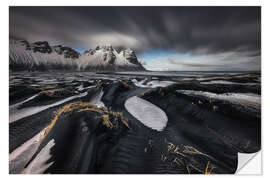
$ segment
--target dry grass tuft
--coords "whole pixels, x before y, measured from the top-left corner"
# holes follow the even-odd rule
[[[195,148],[191,146],[183,146],[183,151],[181,152],[188,154],[196,154],[200,155],[207,156],[207,157],[212,159],[212,157],[206,154],[201,152]]]
[[[42,94],[46,95],[50,97],[58,97],[64,94],[65,93],[70,92],[71,94],[71,91],[67,89],[63,88],[57,88],[59,89],[55,89],[43,90],[39,93]]]
[[[168,152],[169,152],[175,148],[175,145],[173,143],[169,142],[168,144],[170,145],[167,146]]]
[[[98,111],[100,110],[97,108],[92,104],[79,101],[77,102],[75,102],[67,104],[59,109],[58,111],[54,112],[54,117],[50,124],[46,127],[44,135],[42,136],[40,141],[39,142],[39,146],[43,140],[47,135],[55,124],[56,122],[63,113],[65,113],[73,111],[79,108],[83,108],[84,109],[80,109],[79,112],[84,111],[82,110],[88,109]]]
[[[130,89],[130,86],[124,81],[119,81],[125,88]]]
[[[108,128],[112,129],[113,127],[113,125],[109,118],[109,115],[108,114],[104,114],[102,115],[103,121],[103,125],[104,125]]]
[[[175,164],[185,166],[185,164],[182,160],[177,157],[173,160],[173,163],[177,163]]]
[[[213,159],[212,157],[206,154],[201,152],[195,148],[191,146],[186,146],[182,145],[180,146],[176,145],[171,142],[170,142],[165,139],[165,143],[167,143],[167,150],[169,154],[173,155],[173,160],[170,162],[173,164],[177,164],[177,165],[186,167],[186,168],[189,174],[191,171],[191,169],[193,169],[203,174],[213,174],[212,172],[215,167],[208,161],[208,162],[205,169],[200,169],[195,166],[193,163],[188,161],[186,162],[182,159],[187,157],[187,154],[192,155],[200,155],[205,156],[211,159]],[[163,158],[160,159],[163,161],[165,155],[162,155]]]
[[[131,129],[128,123],[125,119],[122,119],[122,123],[128,128]]]
[[[140,95],[137,96],[139,97],[143,97],[144,96],[152,90],[150,87],[149,89],[148,89],[140,94]]]
[[[88,111],[100,113],[103,115],[101,117],[103,120],[102,124],[108,128],[113,129],[111,128],[116,127],[117,129],[117,125],[114,126],[110,119],[110,114],[112,118],[113,116],[113,120],[118,122],[119,117],[120,118],[122,123],[127,127],[130,128],[127,122],[124,120],[123,115],[123,114],[119,112],[115,112],[102,107],[98,107],[93,104],[85,102],[80,101],[76,101],[65,105],[59,109],[55,112],[54,113],[54,117],[49,125],[46,127],[44,135],[41,138],[39,142],[39,146],[41,144],[43,140],[48,134],[55,124],[59,117],[65,113],[72,112],[81,112]]]
[[[219,107],[214,105],[213,107],[213,111],[216,111],[218,108]]]
[[[209,162],[211,161],[208,161],[204,174],[212,174],[213,169],[216,168]]]

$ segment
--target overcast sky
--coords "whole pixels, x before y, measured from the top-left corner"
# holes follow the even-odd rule
[[[25,39],[31,42],[45,40],[53,45],[60,44],[69,46],[81,52],[90,48],[94,48],[98,45],[107,44],[111,44],[115,47],[121,47],[134,49],[139,59],[145,62],[146,69],[161,70],[259,70],[261,69],[261,17],[260,7],[10,7],[10,12],[9,16],[10,20],[10,37]]]

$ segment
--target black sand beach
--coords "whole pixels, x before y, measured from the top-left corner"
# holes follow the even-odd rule
[[[9,165],[11,174],[23,173],[82,174],[92,173],[97,174],[230,174],[235,173],[237,166],[237,153],[253,153],[261,150],[261,74],[256,72],[218,73],[204,73],[200,72],[188,73],[180,73],[170,76],[166,74],[146,72],[141,74],[131,73],[37,73],[20,73],[10,72],[9,98],[10,102],[9,146],[10,158]]]

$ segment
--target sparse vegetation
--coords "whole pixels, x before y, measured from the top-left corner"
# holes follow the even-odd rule
[[[80,112],[89,111],[96,112],[101,114],[101,116],[97,116],[97,118],[102,118],[102,124],[106,127],[110,129],[119,127],[118,126],[119,122],[122,122],[124,126],[130,129],[130,127],[128,123],[124,118],[122,113],[120,112],[115,112],[102,107],[98,107],[93,104],[85,102],[79,101],[75,101],[77,102],[74,102],[67,104],[54,113],[54,117],[49,125],[46,127],[45,132],[41,139],[40,138],[39,145],[40,145],[42,141],[47,135],[53,127],[58,119],[65,113],[74,112]]]
[[[171,142],[168,142],[165,138],[165,142],[167,143],[167,152],[170,153],[166,156],[163,154],[161,155],[161,159],[164,163],[166,159],[169,161],[171,161],[172,164],[175,164],[179,166],[185,166],[189,174],[191,171],[191,169],[193,169],[203,174],[211,174],[214,172],[212,172],[215,167],[215,166],[208,161],[205,169],[201,169],[197,167],[193,164],[193,162],[185,160],[188,154],[189,155],[201,155],[210,159],[214,159],[212,157],[206,154],[201,152],[195,148],[191,146],[184,145],[178,146],[180,145],[176,145]],[[169,158],[166,157],[168,156],[173,156]]]

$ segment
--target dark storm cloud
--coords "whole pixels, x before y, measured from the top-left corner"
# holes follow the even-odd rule
[[[74,47],[94,47],[99,44],[109,43],[117,47],[128,47],[133,48],[140,52],[152,49],[166,49],[178,52],[186,52],[198,54],[213,54],[227,52],[243,52],[252,55],[260,55],[261,31],[261,27],[260,7],[10,7],[10,36],[24,38],[30,41],[42,40],[46,40],[54,44],[62,44]]]

